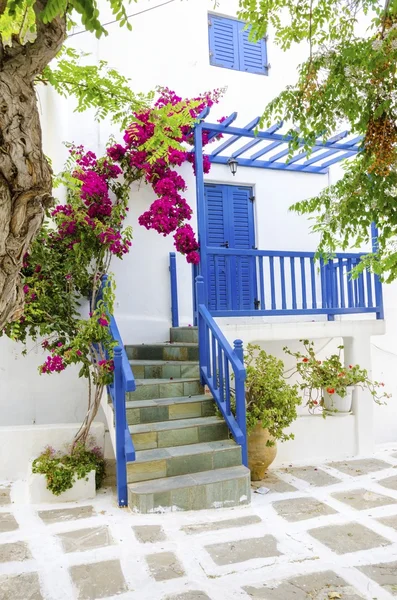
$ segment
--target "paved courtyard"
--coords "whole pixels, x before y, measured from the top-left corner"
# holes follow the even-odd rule
[[[291,600],[383,600],[397,598],[397,449],[382,451],[372,458],[337,462],[308,467],[295,467],[273,470],[267,479],[253,486],[253,490],[266,486],[267,494],[252,493],[252,506],[199,512],[140,515],[117,509],[111,489],[103,490],[93,502],[32,506],[26,502],[26,483],[20,482],[0,485],[0,600],[93,600],[101,598],[127,600],[229,600],[240,599]]]

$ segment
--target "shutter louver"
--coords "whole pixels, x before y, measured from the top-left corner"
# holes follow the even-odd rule
[[[210,59],[210,65],[239,70],[238,43],[238,21],[211,15],[209,21],[209,37]]]
[[[209,247],[218,247],[225,242],[227,233],[225,225],[225,208],[227,188],[217,185],[218,186],[205,185],[205,192],[207,211],[207,242]],[[226,261],[224,257],[216,257],[210,256],[208,263],[209,276],[208,279],[209,310],[214,310],[227,309]]]
[[[240,65],[240,70],[248,72],[268,75],[266,40],[262,39],[257,42],[253,42],[249,40],[250,28],[246,29],[244,23],[238,22],[239,59]]]
[[[233,207],[234,237],[232,240],[233,247],[237,249],[251,249],[254,241],[253,208],[250,199],[251,191],[249,188],[235,187],[230,187],[230,203]],[[251,257],[237,257],[235,266],[236,272],[236,292],[237,309],[242,309],[253,310],[256,291],[255,258]]]

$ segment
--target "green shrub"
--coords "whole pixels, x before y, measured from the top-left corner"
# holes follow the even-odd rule
[[[73,448],[73,452],[64,454],[56,452],[53,448],[47,446],[42,454],[32,462],[32,472],[46,475],[47,484],[47,488],[56,496],[67,490],[72,488],[75,478],[80,479],[86,478],[91,470],[95,469],[96,473],[96,490],[102,485],[105,475],[105,461],[100,448],[95,447],[90,450],[86,449],[83,444],[78,444]]]
[[[257,345],[248,344],[244,358],[247,374],[246,383],[246,394],[247,428],[249,433],[259,423],[268,430],[274,440],[284,441],[295,438],[293,434],[285,434],[284,430],[297,418],[297,406],[301,404],[301,398],[298,391],[298,385],[289,385],[284,377],[284,362],[272,355],[268,354]],[[274,445],[274,441],[269,440],[267,445]]]

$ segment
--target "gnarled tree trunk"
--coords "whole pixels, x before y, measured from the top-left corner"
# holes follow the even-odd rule
[[[52,200],[51,192],[52,184],[50,167],[43,153],[41,130],[34,82],[35,78],[58,52],[66,36],[66,17],[60,17],[45,25],[37,19],[37,33],[35,41],[23,45],[14,39],[11,46],[3,46],[0,40],[0,331],[8,321],[18,319],[22,314],[24,298],[20,276],[23,258],[43,221],[45,208]],[[36,2],[35,8],[37,16],[47,2]]]

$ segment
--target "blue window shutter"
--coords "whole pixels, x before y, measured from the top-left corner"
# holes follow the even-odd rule
[[[230,186],[228,189],[229,198],[228,203],[232,210],[232,215],[233,225],[231,233],[231,247],[238,249],[253,249],[255,240],[253,213],[253,205],[251,199],[252,192],[251,188],[244,187]],[[256,266],[254,257],[237,257],[234,264],[235,276],[235,301],[238,305],[234,308],[253,310],[256,293]]]
[[[267,75],[268,73],[268,64],[267,55],[266,40],[262,39],[256,42],[255,43],[249,40],[250,29],[245,27],[245,23],[241,22],[238,22],[238,37],[240,70],[248,72]]]
[[[226,221],[226,216],[227,188],[221,185],[213,185],[207,184],[205,187],[205,193],[207,213],[206,217],[207,223],[207,242],[209,247],[219,247],[227,241],[228,229]],[[227,303],[228,297],[226,275],[226,262],[224,257],[217,257],[216,260],[210,256],[208,263],[208,280],[209,310],[228,309]]]
[[[239,55],[238,30],[239,22],[235,20],[213,15],[209,15],[209,38],[210,60],[210,65],[239,70]]]

